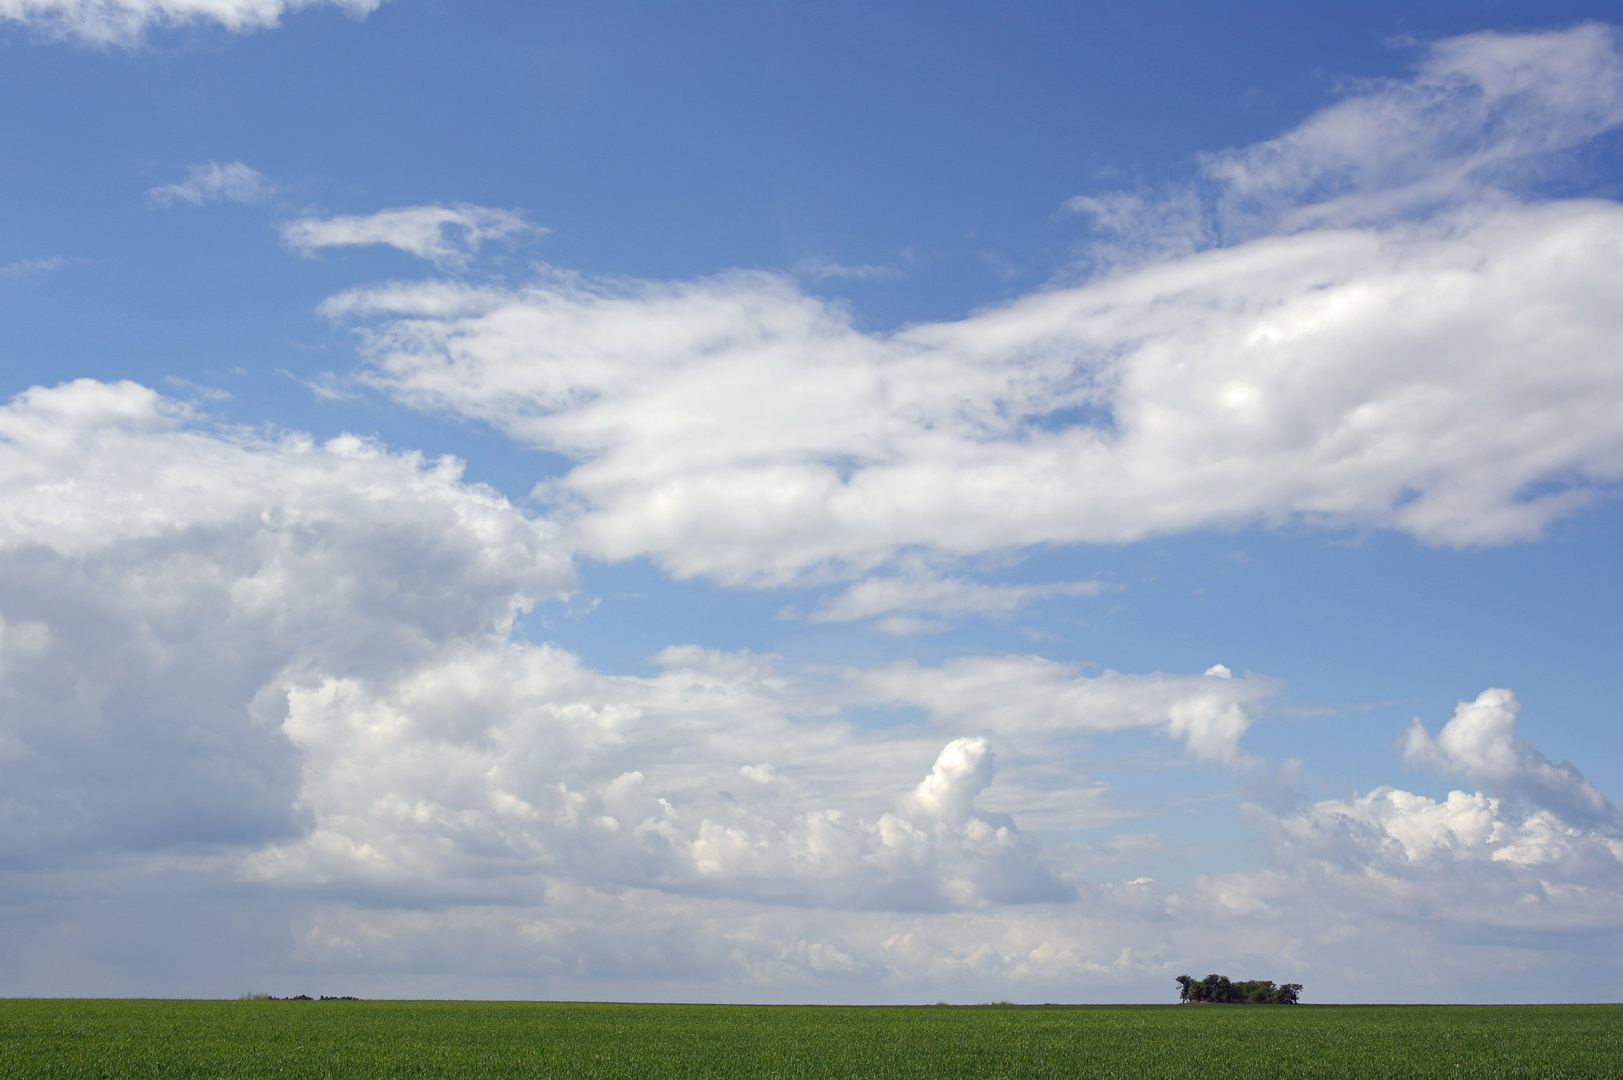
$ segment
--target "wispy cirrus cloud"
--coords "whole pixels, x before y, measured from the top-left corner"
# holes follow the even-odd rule
[[[33,278],[85,260],[59,256],[51,256],[42,258],[19,260],[0,266],[0,279],[19,280]]]
[[[1602,24],[1589,24],[1561,32],[1529,35],[1483,32],[1442,40],[1428,48],[1412,78],[1370,81],[1284,136],[1242,149],[1206,155],[1202,173],[1214,183],[1224,232],[1241,236],[1381,222],[1487,200],[1548,174],[1563,154],[1623,124],[1623,66],[1619,65],[1616,31]]]
[[[185,180],[149,189],[147,193],[147,202],[154,207],[169,207],[179,202],[196,206],[215,201],[246,203],[260,202],[275,192],[276,185],[261,173],[238,161],[223,164],[211,161],[205,164],[190,166]]]
[[[1425,51],[1412,78],[1359,81],[1347,96],[1280,137],[1250,146],[1203,154],[1196,179],[1158,191],[1116,191],[1073,197],[1064,206],[1093,216],[1103,237],[1092,252],[1097,265],[1133,264],[1259,237],[1323,228],[1382,226],[1470,207],[1499,205],[1559,167],[1565,154],[1623,123],[1623,71],[1618,62],[1616,30],[1597,23],[1560,32],[1524,35],[1488,31],[1437,41]]]
[[[199,25],[213,25],[236,34],[277,27],[282,16],[312,6],[329,3],[355,18],[363,18],[379,7],[385,0],[0,0],[0,19],[18,23],[48,35],[97,46],[135,46],[148,31]]]
[[[914,570],[909,572],[867,576],[818,606],[808,617],[815,622],[850,622],[875,619],[876,629],[899,635],[945,630],[953,620],[969,617],[1007,618],[1045,599],[1057,597],[1092,597],[1109,588],[1104,582],[1092,581],[1033,584],[986,584],[964,577]]]
[[[862,281],[875,280],[891,280],[902,276],[902,271],[895,266],[875,264],[846,264],[808,257],[795,265],[797,275],[816,281],[839,279]]]
[[[387,245],[445,268],[465,267],[484,242],[525,234],[543,235],[547,230],[530,224],[519,212],[464,204],[449,206],[432,205],[388,209],[365,215],[344,215],[328,218],[307,217],[284,223],[279,230],[285,243],[306,256],[329,247]]]

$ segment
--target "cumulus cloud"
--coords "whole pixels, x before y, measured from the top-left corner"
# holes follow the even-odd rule
[[[1246,720],[1237,702],[1253,704],[1273,689],[1266,681],[1167,676],[1082,678],[1059,664],[1032,681],[1037,661],[975,657],[938,670],[907,666],[840,672],[838,682],[781,672],[771,658],[683,647],[661,653],[662,673],[650,678],[596,674],[561,649],[473,637],[393,681],[336,678],[290,692],[285,730],[303,758],[300,804],[312,815],[306,834],[255,853],[244,866],[247,878],[291,888],[359,885],[402,904],[531,900],[559,881],[756,902],[865,910],[931,910],[1063,899],[1074,890],[1015,822],[1030,807],[1051,827],[1086,823],[1093,795],[1073,758],[1091,733],[1154,728],[1186,740],[1193,755],[1231,761]],[[918,722],[871,730],[850,726],[840,711],[851,705],[911,706],[924,712]],[[977,803],[993,784],[993,743],[1009,747],[1015,772],[996,794],[1014,813],[985,809]],[[1238,729],[1187,722],[1207,716],[1239,715]],[[1000,712],[983,705],[1018,690],[1024,696]]]
[[[320,4],[332,4],[355,18],[362,18],[378,8],[384,0],[0,0],[0,18],[27,26],[50,35],[99,46],[137,44],[148,30],[198,25],[214,25],[236,34],[277,27],[282,15]]]
[[[4,845],[11,859],[57,859],[94,851],[154,850],[192,844],[258,842],[299,830],[297,754],[280,729],[289,690],[320,679],[409,666],[451,639],[508,626],[515,611],[573,587],[571,564],[551,547],[551,531],[488,489],[462,483],[457,462],[393,453],[351,436],[317,444],[302,436],[208,430],[183,407],[134,384],[84,381],[25,392],[0,411],[0,778]]]
[[[1623,930],[1623,846],[1613,806],[1568,763],[1556,767],[1528,741],[1515,739],[1516,698],[1509,690],[1491,689],[1465,703],[1434,740],[1418,722],[1408,731],[1403,754],[1409,761],[1467,775],[1490,791],[1451,791],[1441,800],[1388,786],[1367,793],[1307,805],[1275,815],[1252,806],[1273,865],[1265,871],[1205,876],[1169,900],[1169,910],[1251,935],[1288,931],[1292,951],[1328,958],[1334,942],[1390,938],[1415,958],[1429,956],[1455,964],[1471,962],[1461,953],[1498,954],[1499,962],[1525,965],[1532,952],[1574,955]],[[1441,985],[1449,974],[1434,970],[1424,977]]]
[[[167,208],[180,201],[198,206],[211,201],[247,203],[258,202],[274,192],[275,186],[266,176],[238,161],[225,164],[214,162],[189,167],[189,176],[183,181],[150,189],[146,194],[150,205]]]
[[[370,364],[362,376],[406,404],[484,420],[523,442],[574,458],[571,471],[538,487],[573,550],[607,561],[649,556],[674,575],[756,586],[867,576],[923,550],[939,563],[1047,544],[1120,542],[1200,528],[1303,523],[1337,529],[1396,529],[1437,545],[1476,546],[1535,540],[1552,520],[1612,493],[1623,474],[1623,380],[1608,361],[1623,331],[1614,295],[1623,277],[1623,207],[1604,201],[1531,202],[1487,195],[1471,177],[1492,176],[1615,125],[1614,86],[1623,67],[1605,32],[1583,29],[1558,35],[1476,36],[1439,45],[1416,79],[1366,88],[1276,142],[1222,157],[1229,190],[1320,200],[1428,184],[1468,194],[1424,214],[1390,212],[1274,223],[1275,233],[1161,259],[947,322],[875,334],[856,329],[846,312],[771,274],[731,273],[689,282],[594,282],[559,273],[522,288],[480,288],[436,281],[358,289],[330,299],[323,310],[359,328]],[[1344,181],[1337,157],[1387,137],[1431,141],[1448,151],[1398,157]],[[1287,152],[1320,165],[1285,166]]]
[[[1623,815],[1571,762],[1554,763],[1527,740],[1516,738],[1516,721],[1521,706],[1512,690],[1490,687],[1471,702],[1460,702],[1453,717],[1434,738],[1417,717],[1404,734],[1403,755],[1406,761],[1461,774],[1498,797],[1555,810],[1570,821],[1589,826],[1603,825],[1623,831]]]
[[[282,224],[281,236],[288,245],[309,256],[321,248],[383,244],[430,261],[443,268],[465,267],[484,241],[543,231],[527,223],[521,214],[512,211],[462,204],[448,207],[435,205],[387,209],[368,215],[342,215],[326,219],[307,217]]]
[[[392,679],[332,678],[290,689],[283,729],[303,762],[298,804],[311,816],[307,832],[250,856],[247,878],[291,888],[363,887],[396,903],[522,901],[561,881],[762,902],[858,909],[920,910],[1057,899],[1072,889],[1015,824],[1028,813],[1045,828],[1074,828],[1098,821],[1097,791],[1084,775],[1082,756],[1090,736],[1126,730],[1156,731],[1182,741],[1193,759],[1237,765],[1246,761],[1237,744],[1258,705],[1275,691],[1269,679],[1198,676],[1079,676],[1073,667],[1025,657],[972,657],[929,668],[912,663],[800,675],[782,672],[772,658],[680,646],[659,654],[663,673],[649,678],[594,673],[564,650],[472,635]],[[841,712],[851,706],[919,709],[917,721],[870,730],[851,726]],[[1007,750],[1013,771],[994,791],[1000,812],[976,804],[993,782],[993,743]]]
[[[1200,908],[1221,922],[1257,933],[1267,927],[1290,928],[1298,941],[1368,940],[1371,933],[1413,942],[1426,952],[1445,953],[1450,943],[1467,943],[1477,951],[1532,949],[1562,952],[1592,948],[1600,937],[1623,931],[1617,912],[1623,899],[1623,844],[1613,831],[1588,828],[1546,808],[1517,807],[1485,794],[1454,791],[1441,800],[1383,786],[1363,796],[1321,802],[1276,819],[1260,815],[1274,867],[1260,872],[1212,875],[1199,880],[1171,904],[1186,914]]]
[[[1384,786],[1364,796],[1323,802],[1279,822],[1282,849],[1299,857],[1314,856],[1360,870],[1503,862],[1519,867],[1543,867],[1553,872],[1564,865],[1582,871],[1582,864],[1597,862],[1609,876],[1619,877],[1618,857],[1623,856],[1623,844],[1601,833],[1575,828],[1547,808],[1517,813],[1483,792],[1451,791],[1443,801]]]

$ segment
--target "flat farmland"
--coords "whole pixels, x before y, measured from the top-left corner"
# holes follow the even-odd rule
[[[1623,1005],[1487,1006],[1094,1006],[850,1007],[448,1002],[85,1000],[0,1000],[0,1077],[101,1078],[511,1078],[901,1078],[1284,1078],[1594,1078],[1623,1076]]]

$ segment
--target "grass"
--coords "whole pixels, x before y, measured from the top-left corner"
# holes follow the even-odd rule
[[[797,1078],[1202,1078],[1594,1078],[1623,1076],[1623,1006],[1118,1006],[802,1007],[574,1004],[566,1003],[0,1000],[0,1076],[11,1078],[436,1078],[699,1078],[769,1080]]]

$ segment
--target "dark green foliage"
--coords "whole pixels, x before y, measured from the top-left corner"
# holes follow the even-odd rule
[[[1188,1002],[1230,1004],[1297,1004],[1302,984],[1289,983],[1277,986],[1270,980],[1261,980],[1232,982],[1225,976],[1211,974],[1198,982],[1185,974],[1175,979],[1181,986],[1180,1001]]]
[[[1193,1009],[1176,1006],[770,1007],[517,1003],[332,1001],[72,1001],[0,1000],[0,1077],[58,1080],[505,1080],[509,1078],[775,1080],[838,1078],[885,1080],[1056,1080],[1180,1078],[1458,1080],[1465,1078],[1584,1080],[1623,1075],[1623,1006],[1465,1006],[1333,1007],[1306,1005],[1291,1009]]]

